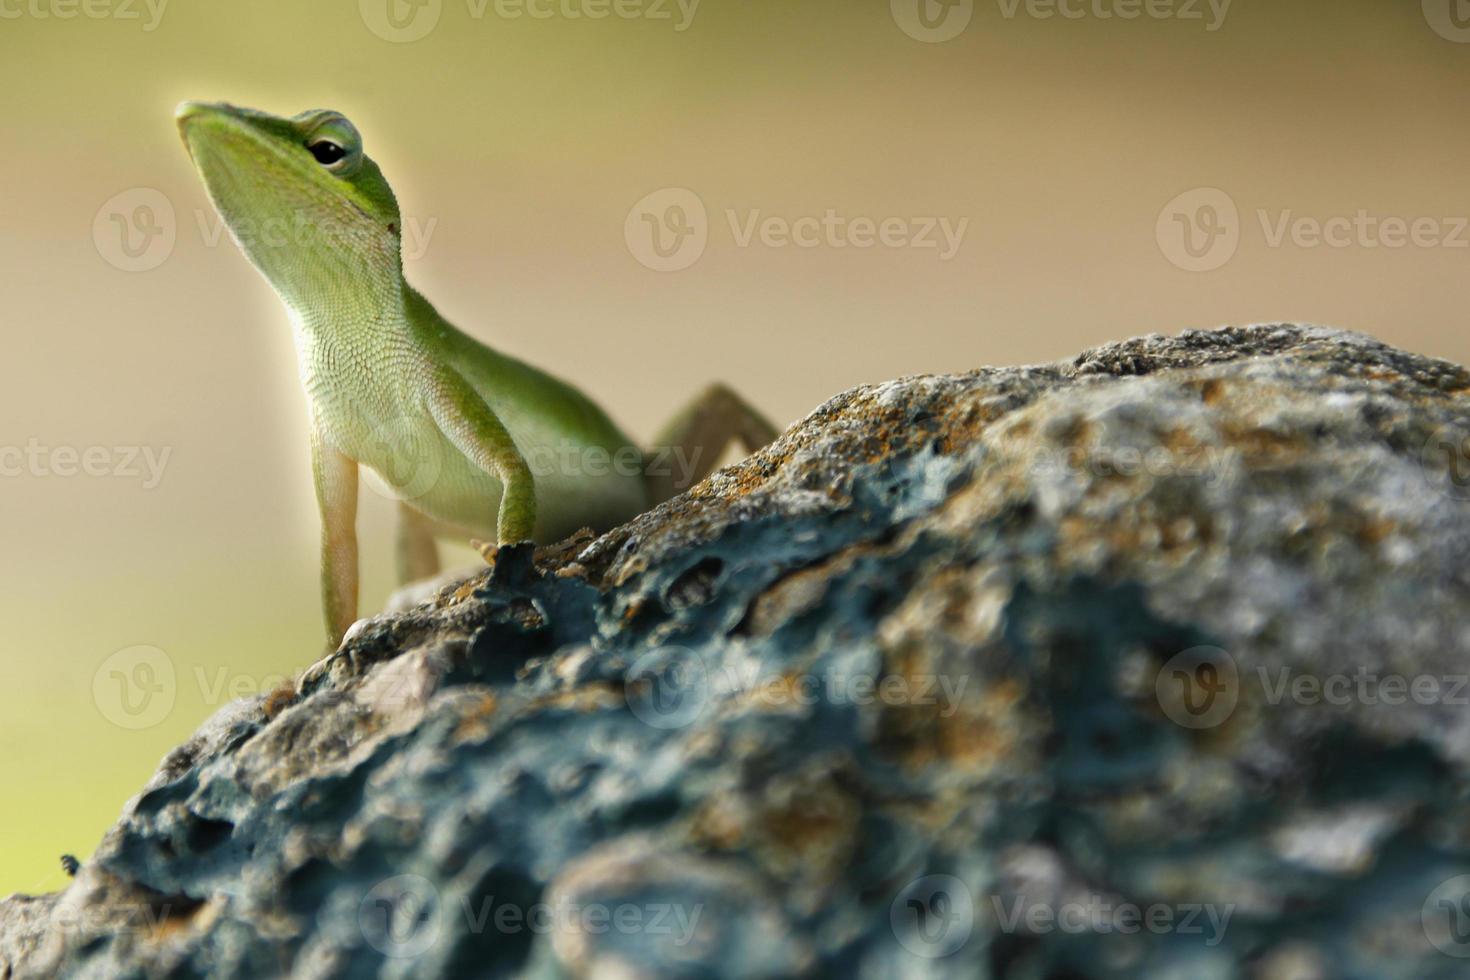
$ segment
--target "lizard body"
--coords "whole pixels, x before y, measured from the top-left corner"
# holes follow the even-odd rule
[[[400,251],[401,218],[395,196],[376,164],[363,153],[361,135],[341,113],[318,109],[287,118],[224,104],[185,102],[175,113],[183,141],[210,197],[243,252],[277,292],[289,311],[311,423],[313,472],[322,521],[322,592],[329,642],[336,646],[357,615],[358,564],[355,526],[359,466],[371,469],[400,501],[399,570],[405,582],[437,571],[436,536],[461,536],[493,544],[556,540],[586,526],[601,530],[627,520],[680,489],[665,475],[646,471],[645,456],[593,401],[571,385],[479,342],[450,324],[404,279]],[[696,463],[683,484],[704,476],[732,437],[754,450],[776,435],[771,426],[728,389],[716,384],[676,417],[659,441]]]

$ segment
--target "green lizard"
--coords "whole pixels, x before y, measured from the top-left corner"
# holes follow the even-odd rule
[[[671,452],[686,468],[655,467],[593,402],[576,388],[482,344],[451,325],[404,279],[400,251],[401,218],[394,194],[351,123],[337,111],[315,110],[287,118],[225,104],[185,102],[175,112],[182,139],[209,195],[243,253],[271,284],[289,311],[310,415],[312,468],[322,521],[322,596],[329,641],[335,649],[358,614],[357,506],[359,466],[369,467],[399,500],[398,568],[401,581],[419,580],[438,571],[437,536],[473,538],[491,562],[498,544],[555,541],[586,526],[601,530],[625,521],[707,475],[732,439],[753,451],[776,437],[772,426],[725,386],[713,385],[677,416],[656,442],[666,465]]]

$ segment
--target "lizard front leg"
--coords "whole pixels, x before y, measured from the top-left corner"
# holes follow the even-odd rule
[[[452,370],[442,370],[429,390],[428,407],[436,424],[458,451],[484,472],[498,479],[503,487],[497,518],[497,547],[531,540],[534,533],[536,514],[535,484],[531,470],[502,423],[491,408],[467,382]],[[482,548],[483,554],[494,554]]]
[[[347,630],[357,618],[359,578],[357,537],[355,528],[358,491],[358,467],[356,462],[328,444],[314,427],[311,442],[314,483],[322,523],[321,546],[321,588],[328,639],[333,650],[339,646]]]

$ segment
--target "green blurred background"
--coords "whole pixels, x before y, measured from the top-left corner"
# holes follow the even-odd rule
[[[460,327],[584,386],[630,431],[644,438],[706,381],[724,378],[785,424],[847,386],[901,375],[1054,359],[1126,335],[1283,318],[1353,327],[1417,351],[1470,362],[1464,317],[1470,237],[1455,218],[1470,214],[1470,35],[1459,0],[1236,0],[1225,13],[1185,0],[1171,8],[1092,0],[1071,18],[1003,0],[945,7],[922,0],[704,0],[690,13],[670,0],[558,0],[537,7],[471,0],[254,0],[247,4],[121,0],[0,0],[0,89],[6,111],[0,153],[0,269],[4,269],[0,447],[145,447],[170,453],[162,479],[21,474],[0,478],[5,684],[0,689],[0,892],[60,888],[59,853],[87,854],[164,754],[229,697],[266,688],[320,655],[315,516],[307,462],[305,417],[284,310],[220,229],[178,143],[171,112],[181,98],[222,99],[284,113],[325,105],[352,116],[422,234],[407,273]],[[847,218],[969,221],[957,255],[924,248],[739,245],[727,218],[823,216],[829,209]],[[709,211],[708,249],[682,272],[651,271],[625,240],[625,219],[645,194],[672,187],[692,189]],[[1391,248],[1360,230],[1339,247],[1271,237],[1279,220],[1359,215],[1432,221],[1419,242]],[[364,496],[365,613],[390,591],[389,502]],[[1196,188],[1218,188],[1239,215],[1201,259],[1182,252],[1170,229],[1206,220]],[[118,227],[162,195],[147,225],[168,232],[140,258],[121,253]],[[149,682],[158,701],[123,703],[117,676]]]

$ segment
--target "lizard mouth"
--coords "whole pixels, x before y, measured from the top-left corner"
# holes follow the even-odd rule
[[[220,198],[246,191],[257,199],[274,198],[280,207],[303,215],[313,222],[374,223],[370,214],[342,192],[304,152],[295,154],[288,135],[262,131],[262,126],[281,121],[228,103],[184,101],[175,109],[175,120],[184,146],[217,207],[226,202]],[[258,122],[255,115],[271,123]],[[219,208],[224,213],[235,209]]]

